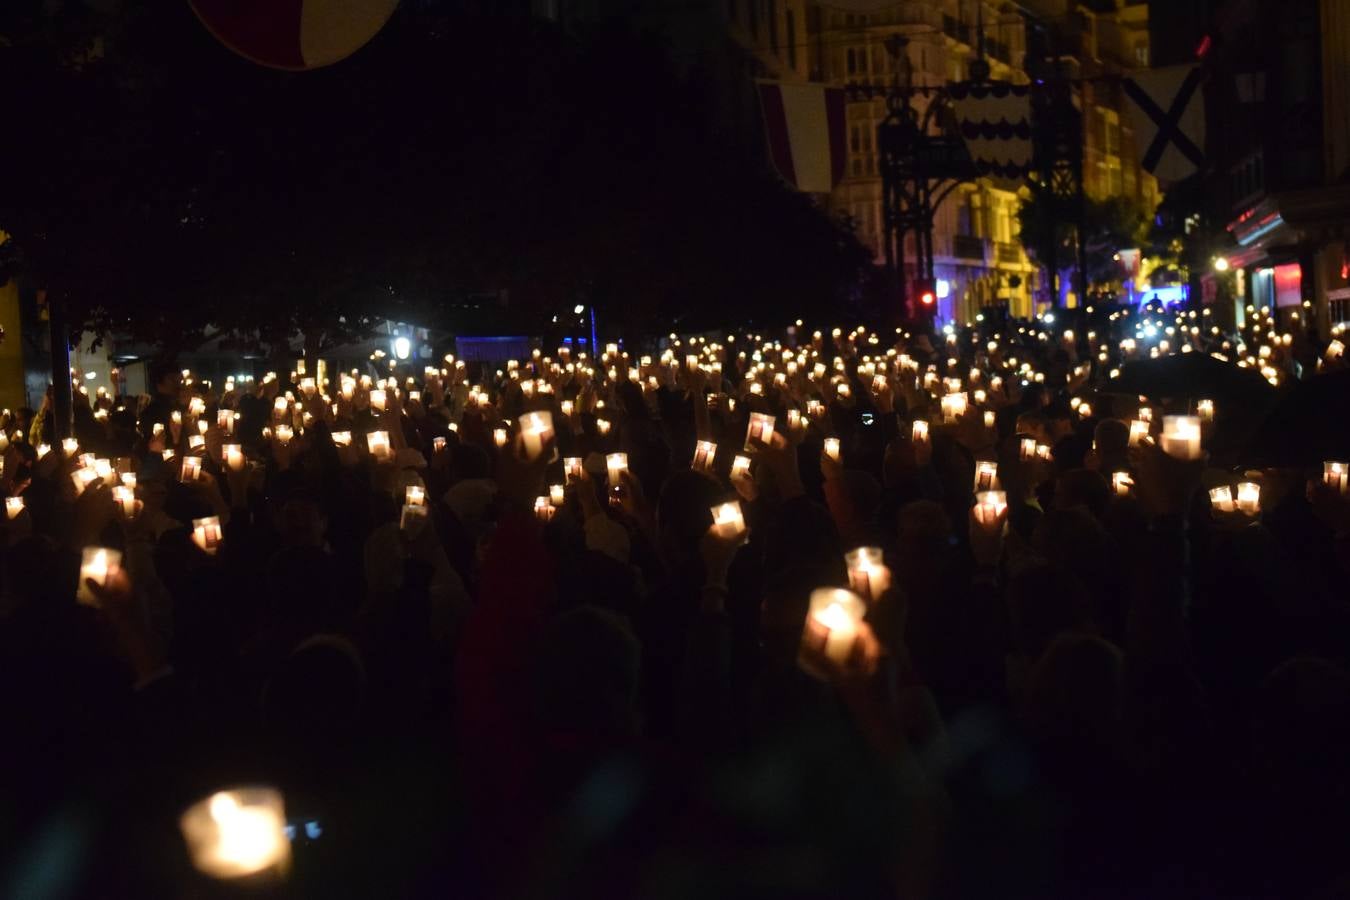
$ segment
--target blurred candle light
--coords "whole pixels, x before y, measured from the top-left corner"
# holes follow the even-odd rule
[[[124,517],[128,520],[134,519],[138,512],[134,489],[126,486],[122,485],[112,488],[112,496],[115,503]]]
[[[748,477],[751,466],[751,459],[743,455],[736,455],[733,460],[730,474],[733,479],[740,477]]]
[[[553,518],[556,512],[556,508],[551,502],[549,496],[538,496],[534,503],[534,513],[536,517],[540,522],[545,523],[550,522]]]
[[[1339,494],[1344,495],[1350,492],[1350,484],[1347,479],[1350,472],[1350,463],[1333,461],[1324,461],[1323,482],[1327,485],[1337,490]]]
[[[826,457],[836,462],[841,461],[841,443],[839,438],[835,437],[829,437],[824,439],[823,446],[823,452]]]
[[[564,471],[565,483],[569,485],[577,482],[582,479],[584,471],[584,460],[580,457],[570,457],[564,459]]]
[[[248,787],[216,793],[190,807],[181,817],[180,825],[193,865],[201,872],[216,879],[235,879],[272,873],[278,877],[285,875],[290,863],[291,847],[287,837],[284,805],[280,791],[266,787]]]
[[[553,484],[549,486],[549,500],[552,505],[559,508],[565,504],[565,486],[562,484]]]
[[[1128,496],[1133,485],[1133,481],[1128,472],[1124,471],[1116,471],[1111,474],[1113,491],[1118,496]]]
[[[1134,447],[1139,446],[1141,441],[1149,434],[1150,427],[1147,421],[1137,419],[1131,421],[1127,444],[1130,447]]]
[[[97,607],[101,604],[86,582],[91,580],[100,587],[107,587],[109,578],[120,570],[122,555],[119,550],[90,546],[83,549],[76,599],[80,604]]]
[[[371,407],[379,412],[385,412],[387,405],[387,392],[383,389],[374,389],[369,392],[370,403]]]
[[[968,405],[967,396],[964,392],[952,392],[944,395],[941,400],[941,410],[944,423],[950,424],[954,423],[965,414]]]
[[[911,431],[911,440],[915,443],[921,443],[926,442],[929,438],[929,423],[925,420],[917,419],[912,422]]]
[[[8,520],[14,520],[22,513],[25,507],[25,502],[23,497],[20,496],[6,497],[6,511]]]
[[[62,441],[62,448],[63,452],[67,458],[72,458],[77,455],[79,448],[78,441],[74,438],[67,438]]]
[[[1236,508],[1234,502],[1230,486],[1224,485],[1210,489],[1209,494],[1211,505],[1222,512],[1229,513],[1233,512]]]
[[[628,471],[628,455],[623,452],[617,452],[606,455],[606,465],[609,485],[616,488],[622,484],[622,474]]]
[[[1213,421],[1214,417],[1214,404],[1212,400],[1206,399],[1202,399],[1197,402],[1197,415],[1203,421]]]
[[[808,615],[816,625],[826,630],[823,652],[826,657],[836,663],[845,663],[853,652],[859,632],[858,626],[865,612],[865,604],[861,597],[849,590],[825,587],[814,590],[811,595]]]
[[[497,448],[501,448],[505,447],[509,440],[509,435],[507,429],[503,428],[494,428],[493,435],[494,444]]]
[[[405,489],[405,504],[411,506],[426,506],[426,492],[424,487],[417,485],[408,485]]]
[[[532,460],[539,458],[542,454],[545,444],[554,436],[554,430],[551,412],[543,411],[526,413],[518,419],[524,451],[527,459]]]
[[[349,447],[352,443],[352,433],[349,431],[334,431],[331,436],[333,442],[336,446],[345,447]]]
[[[201,469],[201,459],[197,457],[188,456],[183,458],[180,469],[180,480],[185,483],[191,483],[199,480]]]
[[[367,434],[367,444],[369,452],[376,460],[381,462],[391,459],[393,455],[388,431],[374,431]]]
[[[991,410],[986,410],[983,415],[984,421],[984,425],[986,429],[994,429],[996,425],[996,416],[995,412]]]
[[[193,542],[204,552],[212,556],[216,555],[223,539],[223,534],[220,519],[216,516],[205,517],[193,519]]]
[[[747,429],[744,450],[754,450],[756,443],[771,444],[775,425],[775,417],[761,413],[751,413]]]
[[[974,510],[977,522],[983,526],[987,527],[993,524],[1006,508],[1006,492],[1002,491],[989,490],[976,493]]]
[[[732,540],[740,536],[745,530],[744,518],[739,501],[731,501],[712,507],[713,527],[717,535],[724,540]]]
[[[598,434],[602,436],[607,436],[611,430],[611,424],[608,420],[601,418],[596,418],[596,429]]]
[[[997,486],[997,463],[993,461],[977,461],[974,476],[974,492],[980,492],[993,491]]]
[[[859,596],[869,603],[874,603],[880,600],[891,585],[891,572],[885,564],[882,548],[865,546],[856,548],[845,555],[845,559],[850,586]]]
[[[1249,516],[1257,516],[1260,511],[1260,485],[1253,482],[1242,482],[1237,485],[1237,498],[1236,502],[1238,510]]]
[[[693,460],[692,468],[698,471],[712,472],[717,448],[716,443],[710,441],[700,440],[696,444]]]
[[[1176,458],[1184,460],[1196,460],[1202,458],[1200,418],[1193,416],[1165,416],[1160,445],[1164,452]]]

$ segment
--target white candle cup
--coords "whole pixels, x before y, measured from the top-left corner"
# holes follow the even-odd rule
[[[1344,355],[1345,349],[1344,343],[1338,339],[1334,339],[1330,341],[1325,354],[1327,359],[1335,359]]]
[[[551,502],[549,497],[545,496],[540,496],[536,498],[534,505],[534,513],[536,517],[540,522],[545,523],[550,522],[553,518],[556,512],[556,508]]]
[[[201,435],[190,435],[188,442],[188,451],[195,451],[205,448],[205,438]]]
[[[422,486],[416,485],[408,485],[405,489],[405,504],[411,506],[426,506],[426,491]]]
[[[371,407],[378,412],[384,412],[387,407],[387,392],[383,389],[372,389],[369,394]]]
[[[378,461],[386,461],[392,458],[393,454],[388,431],[374,431],[367,434],[367,444],[370,454]]]
[[[290,401],[284,396],[278,396],[274,401],[273,411],[275,419],[284,417],[289,407]]]
[[[509,434],[506,428],[497,428],[493,430],[493,437],[494,445],[498,448],[504,448],[507,444],[509,440]]]
[[[837,385],[836,392],[838,397],[842,399],[847,399],[851,397],[851,386],[846,382],[841,382]]]
[[[113,549],[90,546],[83,549],[76,599],[80,604],[96,607],[100,606],[100,601],[86,583],[91,580],[100,587],[106,587],[110,578],[120,570],[122,556],[121,552]]]
[[[205,875],[221,880],[272,875],[283,877],[290,867],[291,845],[286,833],[286,821],[283,800],[279,791],[266,787],[248,787],[216,793],[190,807],[181,817],[180,825],[193,865]]]
[[[128,520],[133,520],[139,512],[134,488],[123,486],[117,486],[112,489],[112,497],[122,515]]]
[[[67,438],[62,441],[62,448],[64,455],[68,458],[74,458],[78,453],[79,446],[78,441],[74,438]]]
[[[977,461],[975,470],[973,491],[977,492],[994,491],[998,485],[997,473],[998,467],[995,461]]]
[[[1125,496],[1129,495],[1134,483],[1128,472],[1124,471],[1117,471],[1112,473],[1111,479],[1114,494],[1118,496]]]
[[[730,472],[731,477],[735,479],[739,477],[748,477],[750,472],[751,464],[751,459],[743,455],[738,455],[734,457],[732,466]]]
[[[180,468],[180,480],[185,483],[190,483],[195,482],[199,479],[201,470],[201,458],[188,456],[183,458]]]
[[[755,448],[756,443],[771,444],[775,425],[775,418],[766,414],[758,413],[751,413],[748,423],[744,449],[748,451]]]
[[[975,499],[975,516],[978,523],[985,527],[991,527],[1006,508],[1006,492],[990,490],[977,493]]]
[[[822,651],[827,658],[838,664],[845,663],[852,654],[859,634],[859,625],[865,612],[865,602],[854,592],[839,588],[818,588],[811,593],[808,616],[815,625],[825,631],[825,639]]]
[[[1152,408],[1147,406],[1141,406],[1138,411],[1137,419],[1151,424],[1154,420],[1154,416]]]
[[[829,437],[824,439],[822,452],[825,457],[837,462],[841,462],[841,443],[839,438],[835,437]]]
[[[717,448],[716,442],[700,440],[696,444],[691,468],[697,471],[709,472],[713,471]]]
[[[607,419],[597,418],[596,425],[597,433],[602,436],[607,436],[611,430],[611,424]]]
[[[911,431],[911,440],[915,443],[921,443],[929,441],[930,425],[926,420],[917,419],[912,422]]]
[[[806,407],[806,413],[809,418],[816,419],[823,417],[825,409],[823,402],[817,399],[808,399]]]
[[[873,377],[872,384],[872,391],[876,394],[880,394],[884,392],[888,386],[886,378],[884,375],[877,375]]]
[[[51,447],[49,444],[41,443],[35,447],[36,458],[39,460],[43,459],[51,451]]]
[[[1047,444],[1037,443],[1035,449],[1035,458],[1042,461],[1051,461],[1053,458],[1052,448]]]
[[[18,517],[23,511],[25,507],[24,497],[18,496],[6,498],[6,507],[7,519],[12,521]]]
[[[1169,455],[1182,460],[1199,460],[1202,454],[1201,441],[1201,428],[1199,416],[1165,416],[1160,445],[1163,451]]]
[[[117,473],[110,459],[94,459],[92,468],[95,474],[107,486],[112,486],[118,483]]]
[[[1203,421],[1213,421],[1215,413],[1213,400],[1202,399],[1197,402],[1197,415]]]
[[[742,510],[739,501],[732,501],[711,507],[714,532],[724,540],[732,540],[740,536],[745,530],[745,524]]]
[[[996,424],[996,416],[995,412],[991,410],[986,410],[983,415],[985,428],[991,430],[995,428]]]
[[[444,452],[447,446],[447,439],[442,436],[435,436],[432,442],[433,453],[439,453]]]
[[[884,563],[883,551],[877,547],[859,547],[847,553],[845,559],[850,585],[853,591],[869,603],[875,603],[889,590],[891,583],[891,574],[889,569]]]
[[[620,451],[606,455],[606,465],[609,486],[616,488],[622,485],[622,474],[628,471],[628,455]]]
[[[202,550],[209,555],[216,555],[223,540],[223,532],[219,517],[215,516],[192,519],[193,525],[193,542]]]
[[[968,405],[967,395],[963,392],[952,392],[944,395],[941,399],[941,410],[944,423],[949,424],[955,423],[966,412]]]
[[[565,486],[562,484],[553,484],[549,486],[549,500],[552,505],[559,508],[565,504]]]
[[[1350,474],[1350,463],[1333,461],[1324,461],[1323,483],[1335,489],[1342,495],[1350,493],[1350,484],[1347,479]]]
[[[294,432],[291,426],[284,424],[278,424],[274,430],[274,437],[280,445],[286,446],[293,440]]]
[[[564,459],[564,474],[565,484],[570,485],[578,482],[582,479],[584,472],[584,460],[580,457],[570,457]]]
[[[1209,492],[1210,501],[1212,506],[1222,512],[1229,513],[1233,512],[1236,508],[1233,498],[1231,488],[1226,485],[1212,488]]]
[[[1130,447],[1138,447],[1143,439],[1148,436],[1150,429],[1150,424],[1146,421],[1138,419],[1131,421],[1127,445]]]
[[[337,431],[332,433],[331,437],[334,444],[341,447],[349,447],[352,443],[352,433],[349,431]]]
[[[429,512],[427,506],[413,506],[405,504],[401,507],[400,522],[399,527],[404,534],[414,538],[418,536],[428,520]]]
[[[544,446],[554,436],[554,428],[551,413],[546,411],[528,413],[519,417],[518,421],[525,455],[528,460],[538,459],[542,455]]]
[[[1249,516],[1257,516],[1260,512],[1260,485],[1253,482],[1242,482],[1237,485],[1237,498],[1236,503],[1238,510]]]
[[[122,472],[119,477],[122,485],[134,491],[137,486],[138,481],[137,476],[134,472]]]
[[[800,410],[794,407],[788,409],[786,415],[787,425],[789,432],[796,434],[802,430],[803,426],[803,418]]]
[[[226,444],[222,446],[222,457],[227,469],[233,472],[238,472],[244,469],[245,459],[241,444]]]

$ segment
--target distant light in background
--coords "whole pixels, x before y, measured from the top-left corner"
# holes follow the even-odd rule
[[[411,354],[411,341],[406,337],[400,336],[395,338],[392,347],[394,355],[401,360],[407,360]]]
[[[1213,268],[1218,272],[1225,272],[1229,270],[1230,264],[1227,258],[1222,256],[1216,258],[1213,263]]]

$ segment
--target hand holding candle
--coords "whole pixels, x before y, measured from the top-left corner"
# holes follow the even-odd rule
[[[254,787],[218,792],[190,807],[180,819],[180,826],[194,866],[205,875],[220,879],[236,879],[271,872],[278,876],[284,875],[290,864],[291,846],[285,830],[286,820],[281,794],[273,788]]]
[[[1200,418],[1191,416],[1165,416],[1163,432],[1160,442],[1162,450],[1175,458],[1183,460],[1199,460],[1202,455]]]
[[[104,588],[108,587],[110,579],[116,576],[120,571],[122,556],[121,552],[113,549],[91,546],[83,549],[79,581],[76,598],[80,604],[97,607],[102,604],[99,598],[89,585],[91,581],[97,586]]]
[[[882,549],[875,547],[859,547],[846,554],[845,558],[850,586],[854,592],[870,604],[878,602],[891,587],[891,573],[888,567],[884,565]]]

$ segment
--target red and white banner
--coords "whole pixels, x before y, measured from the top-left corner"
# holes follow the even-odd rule
[[[843,178],[847,158],[844,90],[817,84],[791,84],[779,82],[760,82],[759,89],[771,159],[781,176],[800,191],[811,193],[828,193]]]
[[[222,43],[241,56],[265,66],[291,70],[313,69],[340,61],[365,45],[387,23],[399,0],[190,0],[190,4],[202,22]]]

